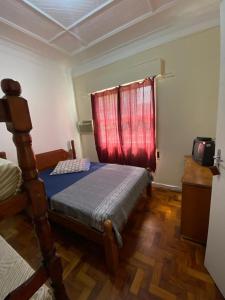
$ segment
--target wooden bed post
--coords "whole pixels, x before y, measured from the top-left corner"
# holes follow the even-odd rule
[[[113,231],[112,223],[110,220],[106,220],[104,223],[104,246],[106,262],[108,269],[113,275],[115,274],[118,267],[119,261],[119,254],[118,247],[117,243],[115,239],[115,235]]]
[[[76,154],[74,140],[71,140],[71,144],[72,158],[75,159],[76,159]]]
[[[152,183],[149,183],[146,188],[146,195],[149,197],[153,196],[152,195]]]
[[[64,300],[68,299],[62,280],[62,267],[60,258],[56,255],[56,251],[53,240],[50,226],[48,221],[47,210],[47,202],[44,185],[42,181],[38,179],[38,173],[36,167],[36,160],[31,146],[32,142],[30,134],[32,127],[27,101],[20,97],[21,92],[21,88],[19,83],[10,79],[5,79],[1,81],[1,87],[6,96],[1,99],[1,105],[5,106],[6,116],[4,116],[7,121],[6,124],[7,128],[13,135],[13,140],[16,146],[17,150],[18,163],[22,171],[23,177],[23,189],[27,194],[32,207],[33,220],[41,251],[43,258],[43,265],[46,269],[51,281],[52,286],[54,291],[55,299],[60,300]]]

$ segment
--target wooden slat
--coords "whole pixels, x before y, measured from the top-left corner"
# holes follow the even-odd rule
[[[153,188],[152,198],[147,203],[143,211],[135,210],[132,218],[124,230],[124,245],[120,252],[120,262],[116,276],[112,277],[107,271],[101,247],[88,243],[65,230],[56,226],[54,231],[57,242],[57,251],[62,258],[64,270],[65,283],[70,299],[93,300],[123,300],[165,299],[190,300],[199,299],[210,300],[215,299],[220,300],[225,299],[211,280],[204,266],[205,247],[196,243],[180,239],[180,221],[181,197],[180,193]],[[30,250],[30,241],[35,238],[29,219],[22,215],[0,222],[0,232],[28,262],[34,266],[38,265],[40,257],[38,245],[33,245]]]
[[[20,299],[26,300],[30,299],[33,294],[45,283],[48,278],[47,272],[45,268],[42,265],[31,277],[16,289],[7,296],[5,300],[22,300]]]
[[[144,272],[142,269],[138,268],[133,281],[130,288],[130,292],[135,295],[138,295],[139,291],[141,287],[141,285],[143,281],[145,273]]]
[[[74,140],[71,140],[71,144],[72,156],[73,159],[76,159],[76,154]]]
[[[27,193],[20,193],[10,198],[9,198],[1,202],[0,203],[0,218],[12,216],[20,212],[26,208],[28,204],[28,198],[26,194]]]
[[[151,284],[149,290],[150,294],[151,292],[152,294],[157,296],[161,299],[171,300],[175,300],[177,299],[176,295],[172,294],[164,289],[158,286]]]

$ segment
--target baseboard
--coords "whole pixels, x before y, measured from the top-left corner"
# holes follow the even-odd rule
[[[152,185],[154,187],[170,190],[180,192],[182,191],[182,188],[178,186],[169,185],[161,183],[155,182],[153,180]]]

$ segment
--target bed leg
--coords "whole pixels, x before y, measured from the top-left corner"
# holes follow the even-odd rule
[[[152,195],[152,183],[149,183],[146,188],[146,193],[147,197],[151,197]]]
[[[113,230],[112,223],[110,220],[106,220],[104,223],[104,246],[106,263],[109,271],[110,271],[110,273],[114,275],[116,272],[118,267],[119,261],[119,254],[118,247]]]

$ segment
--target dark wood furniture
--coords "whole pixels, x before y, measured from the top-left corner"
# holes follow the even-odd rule
[[[208,227],[211,196],[212,179],[212,175],[209,168],[200,165],[193,160],[191,156],[186,156],[185,161],[184,174],[182,180],[182,198],[181,221],[181,233],[185,239],[186,238],[205,244],[207,240]]]
[[[34,226],[39,243],[43,259],[38,270],[26,281],[15,290],[8,295],[6,299],[15,300],[22,300],[29,299],[50,277],[52,286],[54,293],[55,299],[60,300],[64,300],[68,299],[62,280],[62,271],[61,260],[56,254],[55,248],[47,213],[47,202],[44,185],[42,181],[38,179],[38,173],[36,167],[36,162],[32,148],[32,140],[30,134],[32,127],[27,101],[20,96],[21,92],[21,88],[19,83],[10,79],[5,79],[1,81],[1,89],[5,95],[0,101],[0,122],[5,122],[8,131],[12,133],[14,143],[16,147],[17,151],[18,164],[22,171],[23,180],[22,191],[15,196],[0,202],[0,218],[11,216],[23,210],[29,206],[31,206],[32,215]]]
[[[49,210],[49,217],[51,221],[57,223],[70,230],[83,236],[88,239],[97,243],[104,247],[105,254],[105,258],[108,270],[113,274],[115,274],[117,270],[119,261],[119,251],[118,246],[113,229],[111,220],[106,220],[103,225],[104,231],[102,232],[96,230],[86,225],[81,223],[70,217],[68,217],[61,213],[53,210]],[[54,166],[61,160],[66,159],[70,157],[70,153],[62,149],[57,150],[43,153],[36,155],[37,164],[39,171],[47,169]],[[151,195],[151,184],[149,184],[146,189],[141,196],[138,202],[139,205],[142,205],[141,200],[145,201],[144,192],[149,196]],[[74,145],[73,142],[71,143],[73,156],[75,155]]]

